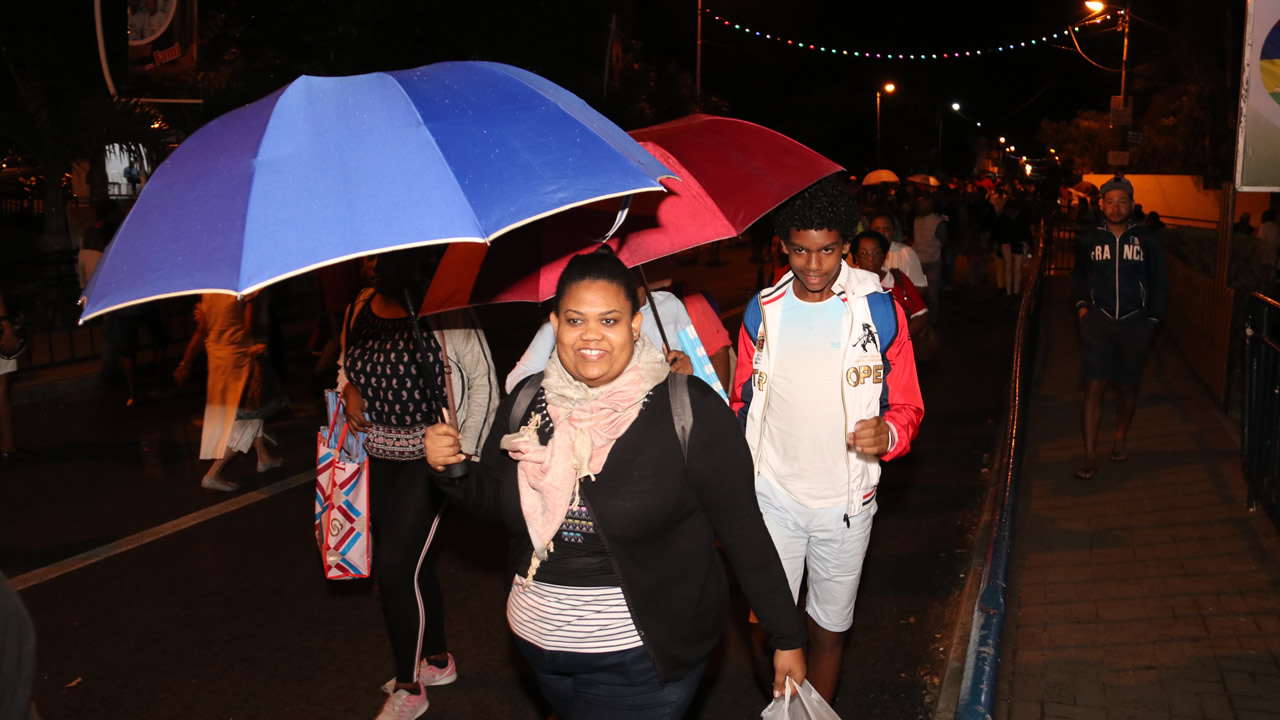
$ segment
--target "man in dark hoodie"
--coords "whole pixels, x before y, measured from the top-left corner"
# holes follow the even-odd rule
[[[1126,436],[1135,411],[1137,390],[1154,330],[1167,308],[1168,281],[1161,249],[1154,230],[1133,220],[1133,186],[1119,174],[1101,187],[1102,218],[1097,228],[1078,235],[1072,285],[1081,325],[1081,376],[1086,385],[1083,418],[1085,462],[1075,475],[1082,479],[1091,479],[1096,470],[1096,449],[1102,402],[1107,387],[1113,388],[1117,396],[1117,421],[1111,461],[1126,461]]]

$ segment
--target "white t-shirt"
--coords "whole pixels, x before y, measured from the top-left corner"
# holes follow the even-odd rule
[[[545,320],[505,381],[506,392],[511,393],[519,382],[526,377],[543,371],[555,347],[554,331],[549,321]],[[678,337],[685,327],[691,326],[692,322],[681,300],[672,293],[664,291],[654,291],[652,294],[667,337],[675,350],[681,350]],[[652,307],[647,302],[640,310],[642,317],[642,331],[658,349],[663,349],[662,338],[654,319]]]
[[[801,301],[790,291],[782,299],[780,327],[776,337],[770,339],[770,352],[777,354],[768,392],[768,405],[764,420],[760,473],[795,501],[809,508],[824,508],[847,504],[849,479],[844,405],[842,394],[843,359],[842,324],[845,311],[843,303],[837,295],[817,303]]]
[[[923,272],[918,254],[909,246],[894,240],[886,257],[883,267],[890,270],[896,269],[906,274],[915,286],[919,288],[927,286],[927,278]]]

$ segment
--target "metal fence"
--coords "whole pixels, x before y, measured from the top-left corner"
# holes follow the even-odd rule
[[[1041,249],[1034,261],[1029,282],[1023,296],[1016,328],[1012,374],[1007,404],[1007,423],[997,457],[994,477],[998,484],[988,552],[977,602],[975,606],[956,716],[957,720],[988,720],[993,714],[1006,612],[1009,561],[1011,553],[1017,483],[1024,451],[1026,416],[1039,332],[1039,297],[1044,275],[1061,269],[1054,266],[1054,249],[1062,238],[1056,233],[1047,232],[1042,236]]]
[[[1251,509],[1261,505],[1276,521],[1280,523],[1280,347],[1274,339],[1280,332],[1280,303],[1258,293],[1250,295],[1246,309],[1244,359],[1244,385],[1241,427],[1242,461],[1248,492],[1248,502]]]
[[[26,369],[55,366],[100,357],[105,347],[102,321],[98,320],[79,325],[80,310],[78,303],[81,294],[76,262],[77,250],[43,251],[26,258],[20,258],[4,268],[7,283],[6,302],[21,313],[29,350],[19,357],[19,368]],[[154,325],[143,324],[140,333],[140,347],[147,348],[154,345],[153,329],[161,325],[169,338],[182,338],[189,334],[192,323],[190,316],[191,299],[160,300],[154,304],[160,320]]]
[[[1078,230],[1077,223],[1060,218],[1055,220],[1046,220],[1042,225],[1042,253],[1044,260],[1043,271],[1048,274],[1069,274],[1074,266],[1075,242]]]

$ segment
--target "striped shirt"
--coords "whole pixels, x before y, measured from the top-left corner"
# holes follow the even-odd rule
[[[512,630],[518,637],[544,650],[583,653],[605,653],[641,647],[642,643],[620,587],[572,587],[542,583],[535,580],[527,584],[523,577],[515,576],[507,602],[507,619]]]

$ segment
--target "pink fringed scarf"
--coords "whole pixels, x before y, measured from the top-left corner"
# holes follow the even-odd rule
[[[649,390],[666,379],[669,368],[662,355],[642,333],[635,344],[632,360],[622,374],[606,385],[592,389],[571,377],[554,352],[548,362],[542,384],[554,430],[547,446],[539,443],[534,422],[503,437],[500,444],[518,463],[517,473],[522,510],[534,551],[527,579],[531,580],[539,564],[553,548],[553,540],[572,503],[577,502],[580,478],[589,477],[592,481],[604,465],[615,441],[624,434],[636,417]]]

